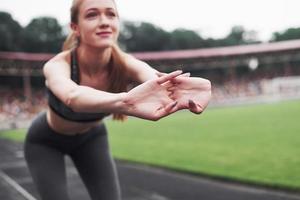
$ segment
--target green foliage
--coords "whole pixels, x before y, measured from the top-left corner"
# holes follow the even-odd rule
[[[208,47],[231,46],[236,45],[252,44],[261,42],[257,39],[257,35],[256,31],[251,30],[247,30],[242,26],[233,26],[229,34],[224,38],[220,39],[214,39],[210,38],[206,40],[206,43]]]
[[[34,19],[24,28],[22,37],[23,41],[23,49],[27,52],[54,52],[52,53],[58,52],[61,50],[62,44],[65,38],[63,34],[62,27],[61,27],[56,19],[51,17],[39,17],[41,18],[36,18]]]
[[[148,23],[142,23],[124,22],[122,28],[120,35],[120,42],[122,47],[128,51],[134,52],[135,51],[152,51],[167,50],[188,49],[192,49],[209,47],[228,46],[247,44],[255,43],[259,43],[256,32],[251,30],[250,31],[246,30],[241,26],[234,26],[229,34],[225,38],[219,39],[211,39],[213,38],[203,39],[196,31],[180,28],[176,29],[171,32],[167,32],[160,28],[152,24]]]
[[[205,42],[201,37],[200,35],[195,32],[191,30],[183,29],[177,29],[170,33],[170,43],[168,47],[168,49],[191,49],[203,47],[205,46]]]
[[[122,29],[119,40],[123,45],[127,51],[132,51],[130,52],[139,51],[157,51],[165,49],[165,46],[168,44],[169,40],[169,35],[167,32],[160,28],[150,23],[144,23],[146,22],[138,23],[128,22],[124,22],[122,28]]]
[[[280,41],[296,39],[300,39],[300,27],[298,28],[290,28],[282,32],[277,32],[273,33],[273,35],[271,41]]]
[[[244,27],[240,26],[236,26],[232,28],[231,31],[227,37],[226,37],[225,41],[230,47],[230,45],[241,44],[245,44],[244,37],[243,38],[245,31]]]
[[[14,20],[10,14],[5,12],[0,12],[0,51],[13,51],[36,52],[53,52],[51,53],[59,52],[65,37],[62,30],[61,26],[55,18],[49,17],[44,17],[34,18],[27,26],[23,28],[18,22]]]
[[[5,12],[0,12],[0,51],[16,51],[20,50],[20,36],[22,29],[22,28],[18,22],[14,20],[10,14]]]
[[[234,26],[226,37],[218,39],[211,38],[203,39],[199,33],[191,30],[180,28],[170,32],[168,32],[161,28],[153,24],[145,22],[136,22],[124,21],[121,25],[121,30],[119,40],[122,48],[130,52],[145,51],[159,51],[166,50],[189,49],[237,45],[259,43],[256,32],[252,30],[247,30],[242,26]],[[41,17],[32,19],[30,23],[25,27],[21,27],[18,22],[14,20],[10,14],[5,12],[0,12],[0,51],[9,51],[42,52],[49,52],[56,53],[60,51],[63,42],[66,37],[63,32],[62,27],[55,18],[49,17]],[[280,41],[300,38],[300,28],[291,28],[281,32],[275,32],[272,37],[271,41]]]

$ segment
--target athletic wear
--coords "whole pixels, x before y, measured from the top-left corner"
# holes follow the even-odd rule
[[[48,103],[50,108],[57,114],[63,118],[71,121],[84,122],[88,122],[97,121],[102,119],[110,114],[106,113],[89,113],[75,112],[54,95],[50,89],[47,89],[48,93]],[[80,78],[79,67],[77,62],[76,49],[72,51],[71,52],[71,78],[75,83],[80,84]]]
[[[49,127],[46,117],[46,113],[41,113],[33,122],[28,132],[25,142],[25,158],[34,181],[41,196],[42,200],[69,200],[67,189],[66,172],[64,157],[66,155],[70,156],[82,179],[87,188],[92,200],[120,200],[120,189],[116,169],[109,148],[106,128],[104,124],[100,124],[86,132],[70,136],[61,134],[56,132]]]

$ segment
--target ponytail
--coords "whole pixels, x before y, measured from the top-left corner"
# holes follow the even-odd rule
[[[79,43],[79,39],[78,39],[73,31],[67,36],[67,37],[63,44],[62,50],[64,51],[76,48],[77,46],[78,48]]]
[[[109,89],[110,92],[118,93],[127,91],[128,81],[128,74],[126,70],[126,57],[125,59],[126,54],[121,50],[117,44],[116,44],[112,46],[112,50],[111,65],[109,76],[110,82],[111,83]],[[123,114],[113,114],[113,119],[116,120],[125,121],[127,118],[127,116]]]

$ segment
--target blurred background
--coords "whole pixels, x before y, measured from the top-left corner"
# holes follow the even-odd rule
[[[300,190],[300,135],[300,14],[299,10],[300,2],[296,0],[270,0],[262,1],[254,0],[246,2],[237,0],[219,1],[215,0],[205,1],[174,1],[168,0],[160,1],[116,0],[122,20],[121,24],[120,45],[123,49],[161,71],[166,72],[181,69],[195,76],[207,78],[212,82],[212,99],[206,112],[198,116],[185,112],[180,112],[171,117],[156,123],[133,119],[124,124],[107,120],[113,153],[116,159],[138,162],[213,177],[220,177],[232,180],[290,190]],[[70,1],[53,0],[48,2],[31,0],[26,1],[16,0],[2,0],[0,4],[0,137],[22,142],[27,127],[34,116],[46,108],[47,104],[42,66],[48,60],[61,50],[62,43],[69,31],[68,25]]]
[[[282,98],[286,99],[297,96],[299,84],[296,78],[282,78],[285,77],[296,76],[300,73],[298,56],[300,33],[300,15],[296,10],[300,3],[296,0],[259,1],[243,2],[231,0],[225,2],[211,1],[202,1],[196,2],[189,0],[184,2],[160,1],[143,2],[135,0],[118,0],[117,3],[122,21],[119,41],[122,48],[150,64],[155,68],[166,72],[174,70],[179,68],[192,73],[192,75],[208,78],[213,82],[214,97],[211,105],[222,103],[243,103],[269,99],[265,96],[273,95],[275,99]],[[1,119],[13,118],[21,113],[26,120],[31,112],[36,112],[45,106],[44,81],[41,72],[42,65],[56,53],[60,52],[62,43],[69,31],[69,11],[71,0],[62,1],[44,2],[36,0],[25,1],[15,0],[3,0],[0,6],[0,43],[1,109]],[[279,95],[275,92],[288,92],[292,95]],[[291,42],[281,43],[281,41],[296,40]],[[241,102],[238,98],[248,97]]]

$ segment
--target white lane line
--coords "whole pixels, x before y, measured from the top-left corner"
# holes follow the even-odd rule
[[[142,200],[170,200],[170,199],[166,197],[152,191],[148,191],[140,189],[141,188],[134,187],[130,187],[131,191],[134,191],[134,193],[137,193]]]
[[[0,165],[0,169],[6,169],[19,168],[26,167],[26,165],[25,161],[14,161],[16,162],[11,162],[1,163]]]
[[[28,184],[33,184],[32,179],[31,177],[24,177],[20,178],[16,178],[14,179],[16,183],[17,182],[19,185]]]
[[[31,200],[36,200],[36,198],[35,198],[30,194],[16,182],[4,173],[5,172],[0,171],[0,177],[4,180],[12,187],[24,197],[26,198],[24,199]]]

